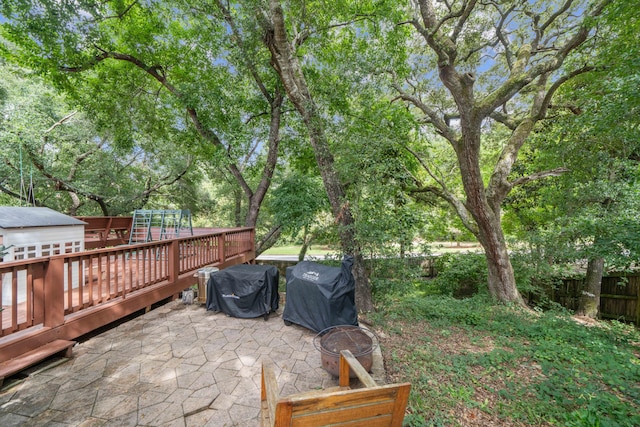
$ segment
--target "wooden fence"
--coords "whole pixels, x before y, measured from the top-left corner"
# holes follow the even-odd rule
[[[254,232],[253,228],[240,228],[209,234],[131,245],[4,263],[0,263],[0,277],[3,283],[0,289],[0,299],[4,301],[0,318],[0,362],[6,361],[58,339],[71,340],[169,297],[176,297],[179,292],[195,283],[194,272],[205,266],[225,267],[253,261],[255,257]]]
[[[602,282],[600,302],[600,317],[635,323],[640,326],[640,274],[611,274],[602,278]],[[584,279],[565,279],[559,287],[554,290],[552,298],[563,306],[573,310],[577,309],[581,289],[584,289]]]

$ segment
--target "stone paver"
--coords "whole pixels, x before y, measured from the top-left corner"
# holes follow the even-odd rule
[[[315,333],[297,325],[285,326],[279,312],[271,315],[269,320],[232,318],[220,313],[207,312],[202,305],[184,305],[179,301],[174,301],[76,345],[71,360],[48,369],[32,369],[27,378],[0,391],[0,426],[175,426],[180,427],[203,426],[257,426],[260,406],[260,367],[263,360],[273,361],[282,393],[289,394],[335,385],[338,381],[321,368],[321,356],[312,344]],[[381,362],[379,355],[374,358],[374,376],[380,376]]]

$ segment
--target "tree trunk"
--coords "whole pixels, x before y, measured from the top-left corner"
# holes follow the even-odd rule
[[[235,227],[242,227],[242,192],[238,189],[233,189],[234,203],[234,221]]]
[[[604,258],[593,258],[588,260],[587,270],[584,289],[583,288],[578,300],[578,307],[576,311],[576,314],[585,316],[591,318],[596,318],[598,314],[599,310],[602,279],[604,268]]]
[[[487,239],[481,242],[484,249],[488,267],[488,287],[490,295],[498,301],[513,303],[524,306],[525,304],[516,286],[514,273],[506,245],[502,233],[501,227],[498,225],[495,229],[493,234]]]
[[[262,203],[270,186],[273,175],[276,168],[278,157],[278,149],[280,141],[279,137],[282,109],[282,104],[284,100],[284,96],[278,88],[275,92],[274,97],[270,98],[270,124],[268,142],[268,149],[266,162],[262,172],[261,180],[253,193],[247,194],[248,198],[248,209],[245,221],[245,226],[250,227],[256,227],[259,214]]]
[[[324,129],[318,126],[319,118],[313,117],[304,121],[310,133],[310,139],[330,203],[335,220],[339,226],[339,235],[343,253],[354,256],[354,262],[352,271],[356,285],[356,305],[359,311],[368,312],[374,310],[369,279],[364,266],[364,261],[354,233],[355,223],[349,204],[346,198],[343,186],[339,179],[334,166],[334,160],[324,134]]]
[[[333,156],[326,137],[322,115],[318,110],[307,84],[305,76],[297,56],[295,45],[289,40],[286,28],[284,14],[279,0],[269,0],[269,15],[271,22],[262,22],[266,32],[264,42],[271,53],[272,65],[284,87],[288,97],[300,115],[308,131],[311,145],[314,151],[315,157],[332,210],[336,222],[339,226],[339,235],[343,253],[354,256],[353,274],[356,284],[356,303],[359,311],[373,311],[373,303],[370,285],[355,236],[354,227],[355,222],[345,192],[344,187],[338,176]]]
[[[256,244],[256,256],[258,256],[267,250],[274,245],[281,235],[282,229],[281,225],[276,225],[269,230]]]
[[[409,21],[423,38],[432,52],[436,55],[439,77],[455,103],[458,123],[454,128],[437,107],[433,108],[422,100],[434,96],[427,92],[423,94],[416,90],[420,83],[412,85],[414,93],[405,93],[399,81],[393,83],[403,98],[413,104],[424,114],[424,120],[451,144],[456,153],[466,198],[464,203],[437,178],[438,174],[429,173],[438,182],[437,193],[452,205],[465,225],[483,245],[488,263],[488,284],[491,295],[500,301],[525,305],[516,287],[514,275],[501,226],[500,206],[514,185],[520,185],[531,180],[555,175],[561,171],[547,171],[514,180],[509,179],[520,150],[531,134],[537,122],[545,117],[554,93],[568,80],[589,70],[589,66],[558,73],[568,56],[588,39],[593,27],[590,21],[601,13],[611,0],[596,2],[582,14],[583,19],[561,29],[563,36],[560,40],[555,37],[555,24],[565,19],[565,13],[571,15],[572,2],[563,2],[560,9],[549,8],[543,25],[537,26],[543,15],[514,8],[500,12],[502,23],[490,23],[496,33],[490,37],[500,47],[508,68],[503,79],[494,79],[495,86],[481,98],[476,96],[473,85],[478,79],[476,72],[482,71],[475,59],[470,61],[469,52],[487,54],[489,48],[494,51],[497,46],[484,40],[476,45],[471,39],[460,37],[470,17],[476,15],[482,21],[484,2],[465,2],[454,15],[435,0],[415,0],[416,10],[420,18]],[[503,124],[512,132],[502,148],[486,187],[480,166],[481,131],[487,118]],[[536,31],[531,32],[531,38],[515,42],[510,40],[505,22],[517,19],[522,13],[535,23]],[[538,57],[539,53],[547,50],[555,52],[542,58]]]
[[[483,247],[488,265],[488,289],[491,296],[498,301],[517,304],[521,306],[526,305],[517,289],[514,274],[501,224],[500,201],[489,203],[479,164],[480,135],[480,123],[469,120],[464,123],[468,126],[463,130],[463,140],[455,147],[464,188],[467,199],[465,205],[474,220],[477,230],[472,230]]]
[[[308,227],[306,224],[303,229],[303,242],[298,255],[298,261],[303,261],[305,257],[310,245],[312,240],[313,240],[313,235],[308,232]]]

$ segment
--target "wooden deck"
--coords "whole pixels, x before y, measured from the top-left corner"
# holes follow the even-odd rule
[[[224,267],[253,261],[255,257],[254,232],[250,227],[213,231],[183,238],[115,247],[0,264],[0,274],[6,289],[12,289],[7,295],[0,294],[4,301],[10,300],[12,304],[4,304],[0,324],[0,362],[16,357],[57,339],[70,340],[164,299],[177,296],[179,292],[195,283],[194,272],[206,266]]]
[[[166,269],[166,265],[154,254],[132,253],[130,262],[121,256],[111,255],[90,257],[82,262],[82,266],[72,266],[71,272],[72,282],[72,289],[65,289],[64,296],[64,303],[65,315],[92,305],[100,304],[119,297],[125,291],[131,292],[135,290],[158,281],[153,279],[167,278],[161,271]],[[2,325],[27,324],[29,312],[26,301],[22,301],[15,306],[16,314],[14,323],[14,305],[2,305]],[[79,280],[83,280],[82,284],[73,284]],[[78,272],[78,267],[83,270]]]

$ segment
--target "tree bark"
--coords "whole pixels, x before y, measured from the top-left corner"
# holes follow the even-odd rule
[[[588,260],[587,270],[584,289],[582,289],[578,301],[578,307],[576,311],[576,314],[585,316],[591,318],[597,318],[599,310],[601,290],[602,278],[604,270],[604,258],[593,258]]]
[[[515,277],[501,224],[500,203],[491,203],[487,198],[480,167],[479,160],[480,156],[479,149],[481,141],[480,130],[480,125],[474,126],[471,122],[471,129],[467,129],[456,151],[465,193],[467,197],[465,205],[474,220],[476,227],[472,230],[483,247],[488,267],[488,289],[491,296],[501,302],[513,303],[524,306],[524,302],[516,287]]]
[[[264,252],[268,249],[273,246],[273,244],[277,241],[280,236],[282,231],[282,227],[280,225],[276,225],[269,230],[256,244],[256,256],[257,256]]]

